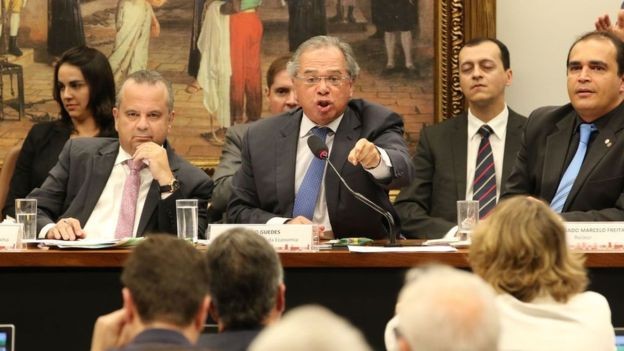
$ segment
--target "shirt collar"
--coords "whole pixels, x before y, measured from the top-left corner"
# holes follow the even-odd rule
[[[506,128],[509,114],[509,110],[508,109],[506,104],[505,107],[499,114],[489,121],[490,122],[485,123],[471,113],[473,112],[468,108],[468,134],[469,140],[476,136],[479,129],[482,125],[486,124],[492,128],[494,134],[497,138],[502,139],[506,132]]]
[[[114,165],[117,165],[122,163],[129,159],[132,159],[132,155],[131,155],[124,150],[120,144],[119,149],[119,151],[115,160]]]
[[[335,133],[336,132],[341,121],[344,115],[344,113],[330,123],[324,126],[320,126],[315,123],[309,119],[305,113],[304,113],[301,121],[299,135],[299,139],[309,135],[311,129],[316,126],[321,127],[325,127],[329,128],[331,133]]]

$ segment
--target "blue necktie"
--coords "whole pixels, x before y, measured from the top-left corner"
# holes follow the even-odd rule
[[[314,157],[311,162],[298,191],[295,198],[293,212],[293,217],[302,216],[312,220],[318,197],[325,167],[325,161]],[[315,127],[311,129],[312,133],[325,141],[329,128],[321,127]]]
[[[482,138],[479,147],[476,164],[475,173],[475,177],[473,183],[473,199],[479,201],[479,218],[484,220],[496,204],[496,181],[494,160],[491,145],[488,137],[493,133],[491,127],[485,124],[478,131]]]
[[[586,154],[588,142],[592,132],[598,129],[592,124],[585,124],[580,124],[580,132],[579,145],[573,158],[561,179],[557,190],[549,206],[556,212],[561,214],[563,208],[570,191],[579,172]]]

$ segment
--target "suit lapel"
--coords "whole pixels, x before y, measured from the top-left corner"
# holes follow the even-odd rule
[[[593,171],[604,157],[611,151],[611,146],[615,144],[617,132],[622,129],[622,123],[617,115],[613,115],[609,121],[607,126],[598,131],[588,150],[579,173],[567,198],[563,210],[565,211],[574,200],[579,191],[584,187],[586,182]]]
[[[504,189],[506,181],[514,165],[521,141],[522,132],[525,118],[519,115],[510,109],[509,109],[509,116],[507,124],[503,161],[503,165],[501,177],[501,189]]]
[[[466,195],[467,167],[467,148],[468,138],[467,125],[468,121],[466,112],[454,118],[457,118],[450,142],[452,159],[456,185],[456,199],[465,199]]]
[[[160,201],[161,201],[160,186],[156,180],[153,180],[147,193],[137,230],[137,236],[142,236],[145,231],[154,212],[157,208]],[[168,142],[165,142],[165,146],[167,153],[168,161],[174,176],[176,176],[180,166],[176,157],[173,149],[169,146]]]
[[[546,138],[546,145],[544,153],[544,161],[542,173],[542,180],[540,196],[547,199],[552,199],[557,189],[561,177],[564,171],[564,167],[571,136],[574,132],[575,118],[573,111],[563,117],[557,124],[557,130]]]
[[[276,139],[273,159],[276,179],[277,203],[283,204],[287,204],[285,209],[291,216],[295,195],[295,180],[296,158],[300,123],[302,116],[302,110],[298,109],[290,117],[287,122],[279,131],[276,136]]]
[[[91,160],[90,168],[92,171],[90,177],[86,180],[87,184],[86,188],[88,193],[87,196],[84,196],[84,201],[80,211],[75,217],[80,220],[80,223],[86,224],[100,196],[90,196],[90,194],[101,194],[102,193],[114,166],[114,162],[117,156],[119,148],[119,142],[113,142],[101,148]]]
[[[349,153],[359,138],[361,124],[360,120],[352,109],[347,107],[343,117],[335,133],[330,154],[330,160],[341,175]],[[339,178],[334,175],[332,171],[326,171],[325,180],[324,184],[327,204],[329,213],[336,213],[336,209],[338,201]]]

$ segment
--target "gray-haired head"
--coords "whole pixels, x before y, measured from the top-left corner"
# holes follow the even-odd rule
[[[412,350],[447,351],[455,350],[470,351],[497,350],[500,331],[500,323],[493,289],[479,277],[470,273],[445,266],[428,266],[408,274],[406,284],[400,292],[397,308],[398,324],[398,332]]]
[[[330,47],[334,47],[340,50],[345,58],[347,71],[351,79],[354,80],[358,77],[360,68],[356,60],[350,45],[336,37],[330,36],[316,36],[307,40],[300,45],[295,52],[291,60],[287,66],[287,70],[291,77],[295,77],[300,67],[300,58],[303,53],[310,50],[325,48]]]
[[[345,350],[354,351],[371,351],[361,332],[344,319],[325,308],[320,306],[311,305],[298,307],[288,312],[280,321],[269,326],[259,335],[249,347],[249,351],[341,351]]]
[[[132,73],[125,78],[118,91],[116,95],[115,107],[119,108],[120,107],[123,94],[122,94],[127,82],[131,80],[138,84],[156,85],[159,81],[165,85],[167,92],[167,105],[169,112],[173,111],[174,103],[174,98],[172,86],[171,82],[164,78],[159,72],[152,70],[140,70]]]

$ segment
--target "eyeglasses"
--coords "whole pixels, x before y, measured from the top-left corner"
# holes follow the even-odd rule
[[[328,76],[305,76],[301,77],[296,75],[295,78],[301,80],[305,84],[309,86],[314,86],[320,84],[321,81],[324,80],[326,84],[337,87],[342,85],[344,80],[350,80],[350,77],[346,77],[339,75],[332,75]]]

